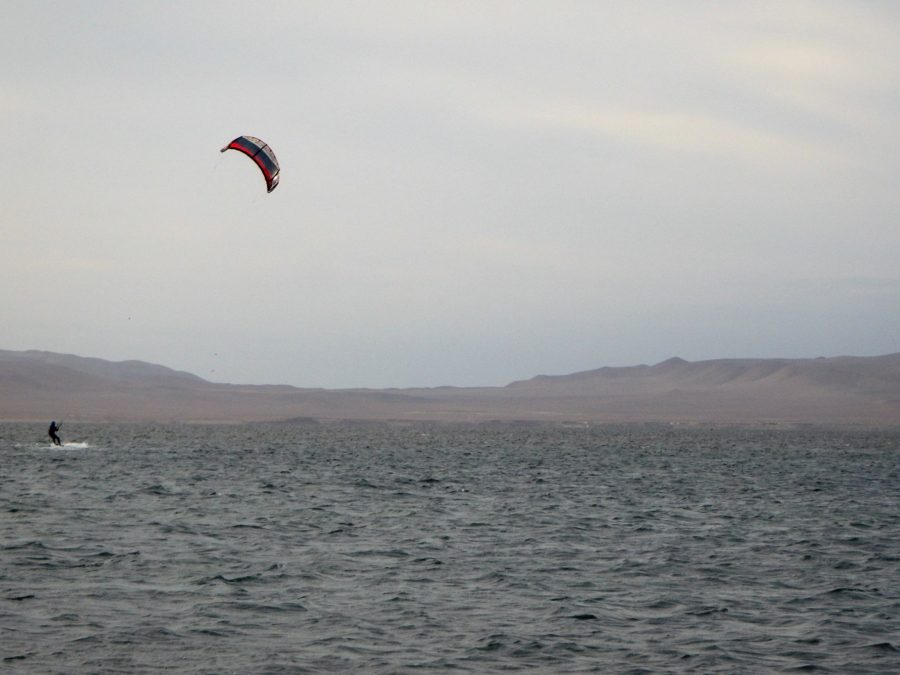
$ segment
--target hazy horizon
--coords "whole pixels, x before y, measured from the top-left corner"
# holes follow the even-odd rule
[[[336,388],[500,385],[527,377],[660,362],[675,356],[689,360],[883,355],[900,351],[900,191],[900,6],[885,2],[684,3],[494,2],[269,3],[210,2],[128,4],[89,1],[6,3],[0,51],[10,65],[0,77],[2,244],[0,251],[4,325],[0,347],[156,363],[218,382]],[[282,164],[281,185],[270,195],[252,162],[218,149],[243,133],[269,142]]]

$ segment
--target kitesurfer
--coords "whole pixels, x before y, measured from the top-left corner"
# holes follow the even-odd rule
[[[62,445],[61,441],[57,433],[60,429],[61,425],[57,425],[55,421],[51,421],[48,431],[48,433],[53,443],[58,446]]]

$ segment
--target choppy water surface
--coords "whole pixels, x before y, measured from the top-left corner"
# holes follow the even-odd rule
[[[891,673],[900,668],[900,432],[880,431],[504,427],[467,428],[312,426],[64,426],[64,438],[83,443],[54,450],[45,442],[43,425],[0,425],[0,658],[9,672],[378,672],[531,670],[541,672],[753,672],[801,670]]]

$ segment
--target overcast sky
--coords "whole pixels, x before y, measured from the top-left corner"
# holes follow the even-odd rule
[[[0,0],[0,323],[0,349],[41,349],[116,360],[139,359],[189,371],[214,381],[332,387],[498,385],[532,376],[684,358],[874,355],[900,351],[900,2],[642,2],[424,2],[52,2]],[[271,195],[250,159],[219,148],[242,133],[268,141],[282,165],[281,184]]]

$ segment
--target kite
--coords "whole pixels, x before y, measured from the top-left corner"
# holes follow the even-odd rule
[[[250,136],[240,136],[221,149],[223,153],[230,149],[236,150],[250,157],[257,165],[264,175],[267,187],[267,192],[271,193],[278,185],[280,176],[280,167],[273,151],[263,140]]]

